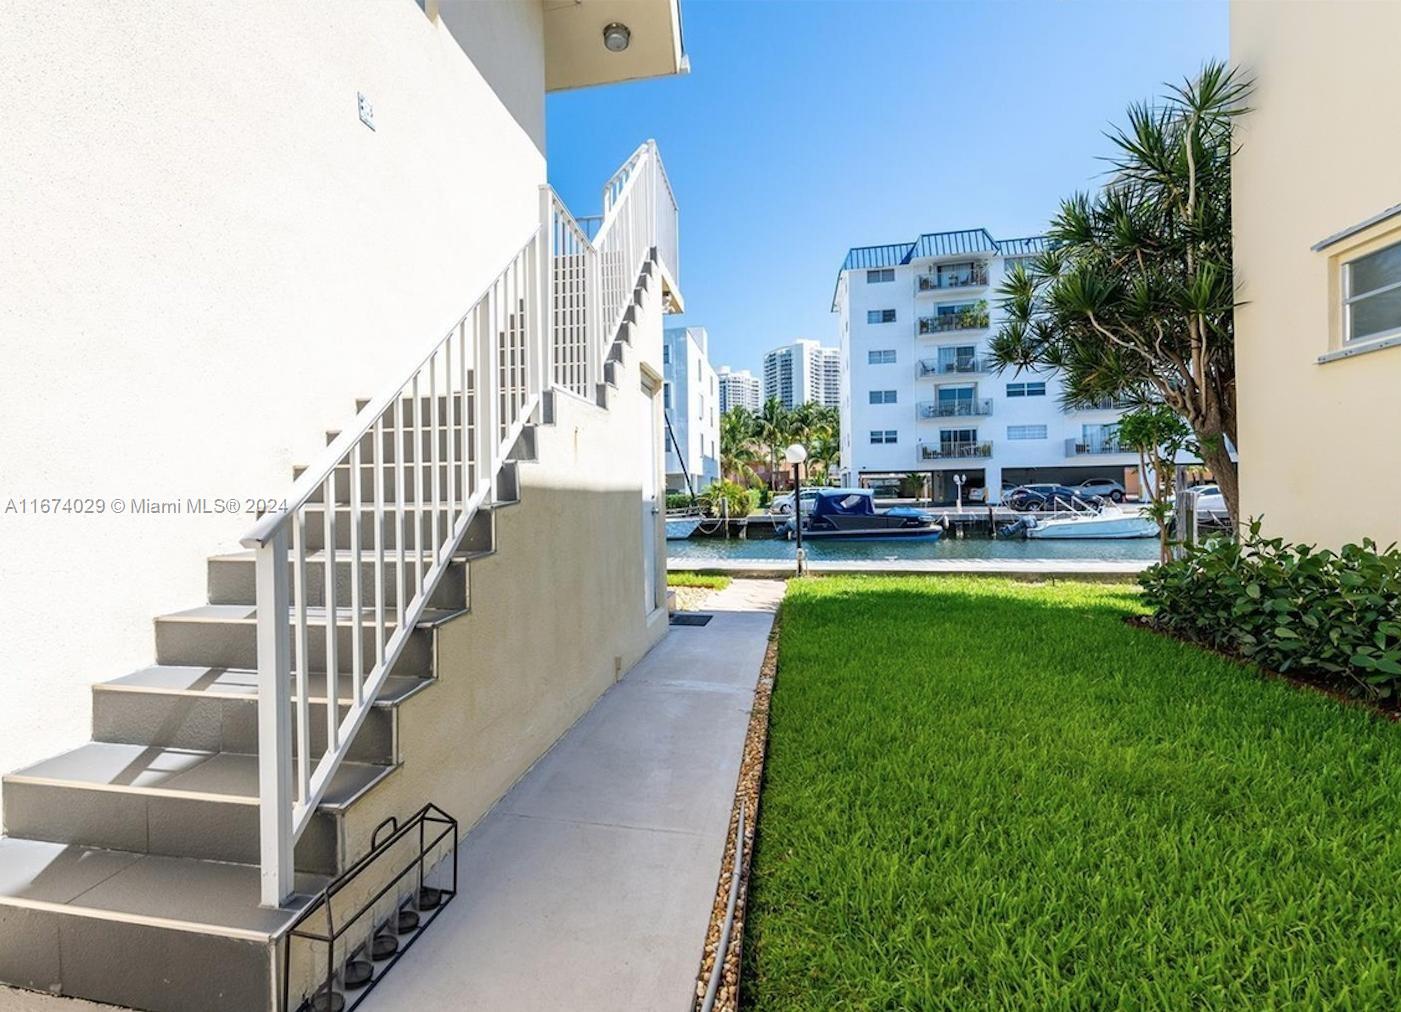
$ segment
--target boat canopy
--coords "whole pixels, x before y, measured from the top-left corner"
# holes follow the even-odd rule
[[[866,489],[822,489],[817,491],[812,511],[812,516],[870,516],[875,514],[873,493]]]

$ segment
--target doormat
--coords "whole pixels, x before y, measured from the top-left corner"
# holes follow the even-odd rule
[[[708,613],[688,612],[677,612],[670,615],[670,624],[677,626],[706,626],[714,616]]]

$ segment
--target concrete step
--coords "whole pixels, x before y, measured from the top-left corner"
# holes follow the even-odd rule
[[[453,504],[460,506],[464,484],[461,468],[440,463],[435,469],[429,462],[417,470],[411,463],[404,466],[402,498],[399,493],[400,487],[398,469],[393,463],[380,466],[382,494],[386,503],[402,502],[415,504],[436,502],[446,506],[451,491]],[[505,500],[517,499],[519,490],[517,461],[506,461],[498,473],[498,495]],[[334,468],[333,479],[334,501],[341,505],[349,505],[351,467],[347,464]],[[375,492],[375,474],[377,466],[372,463],[361,463],[359,470],[361,504],[372,504]],[[466,486],[470,493],[478,487],[475,469],[469,469]],[[313,492],[308,501],[314,503],[325,502],[324,485]],[[307,468],[299,465],[293,468],[293,480],[297,480]],[[432,486],[435,470],[438,478],[437,490]]]
[[[94,742],[3,777],[5,836],[157,855],[256,864],[259,858],[258,765],[257,755]],[[338,826],[344,811],[365,791],[397,768],[389,765],[346,762],[339,768],[324,799],[298,843],[294,861],[299,870],[330,875],[342,870]]]
[[[252,670],[157,665],[93,686],[93,740],[100,742],[252,754],[258,752],[257,703],[257,672]],[[396,762],[395,711],[399,703],[434,683],[431,679],[390,676],[351,746],[350,760],[388,765]],[[309,676],[310,737],[313,757],[320,756],[326,748],[326,675],[318,673]],[[344,674],[337,679],[338,710],[345,715],[352,695],[351,678]],[[294,702],[297,698],[294,678],[291,693]]]
[[[300,874],[294,883],[298,893],[284,909],[270,910],[259,907],[259,869],[253,865],[176,858],[28,839],[4,838],[0,840],[0,981],[27,988],[56,992],[132,1008],[213,1012],[261,1012],[272,1009],[281,978],[273,957],[276,939],[325,882],[322,876]]]
[[[256,608],[249,605],[206,605],[156,618],[156,662],[161,665],[256,669]],[[433,627],[462,612],[430,609],[411,633],[392,675],[425,677],[431,674]],[[310,672],[326,670],[326,637],[327,615],[324,609],[308,609],[308,661]],[[353,634],[352,615],[348,608],[338,608],[335,616],[338,672],[347,673],[352,670],[351,643]],[[364,658],[374,657],[376,647],[372,610],[362,609],[361,643]],[[394,633],[395,616],[386,614],[386,639]]]
[[[421,547],[426,552],[433,543],[433,513],[437,513],[440,539],[446,539],[449,522],[446,506],[407,504],[402,511],[405,549],[411,553]],[[485,538],[486,531],[491,527],[490,511],[516,505],[517,499],[505,495],[512,490],[502,487],[503,498],[478,511],[469,523],[468,531],[459,548],[468,551],[485,551],[495,546]],[[311,504],[305,509],[307,551],[320,551],[326,545],[325,504]],[[351,523],[353,514],[349,506],[336,506],[333,510],[335,548],[342,551],[350,549],[352,537]],[[385,508],[380,515],[379,536],[384,547],[397,550],[400,519],[398,510]],[[362,551],[375,544],[375,509],[362,506],[358,514]]]
[[[381,432],[380,453],[374,454],[375,441],[372,433],[367,434],[359,441],[363,463],[395,462],[401,459],[408,464],[416,461],[431,464],[435,441],[440,462],[446,462],[450,446],[454,461],[461,461],[463,441],[461,426],[441,426],[436,431],[436,440],[434,431],[426,425],[424,431],[416,432],[410,423],[406,422],[404,430],[398,431],[387,425]],[[328,445],[342,434],[337,430],[327,430],[324,441]],[[474,428],[469,425],[467,443],[469,458],[472,454]]]
[[[457,425],[461,423],[464,400],[467,406],[467,416],[470,420],[475,399],[472,390],[474,372],[469,363],[466,398],[460,391],[455,391],[453,395],[440,394],[436,399],[439,418],[446,421],[451,411],[452,424]],[[402,399],[405,423],[412,424],[419,411],[426,422],[431,421],[433,399],[423,394],[415,401],[411,396]],[[369,399],[360,398],[355,401],[355,409],[357,416],[370,403]],[[455,374],[454,383],[460,382]]]
[[[250,550],[211,557],[208,562],[208,599],[211,604],[256,604],[256,553]],[[468,553],[462,553],[460,562],[455,562],[448,567],[430,599],[430,607],[446,610],[465,610],[468,606]],[[324,550],[309,553],[306,560],[307,586],[306,591],[308,603],[317,607],[325,606],[326,554]],[[338,605],[349,605],[352,586],[352,562],[348,552],[338,553],[334,561],[335,581],[335,599]],[[375,599],[375,575],[374,552],[363,550],[359,568],[362,603],[372,605]],[[385,551],[383,580],[386,608],[395,607],[398,597],[398,554]],[[406,559],[405,582],[409,587],[417,574],[413,555]],[[294,565],[289,554],[289,580]],[[424,569],[431,563],[431,557],[424,557]]]
[[[437,501],[446,502],[450,488],[455,504],[462,501],[463,476],[459,466],[449,467],[441,462],[435,470],[430,463],[423,466],[421,474],[416,475],[412,464],[405,464],[402,501],[413,503],[434,501],[433,486],[433,475],[436,470],[438,478]],[[380,468],[382,493],[387,503],[400,501],[398,473],[395,465],[389,464]],[[347,464],[336,468],[334,472],[334,501],[343,505],[349,505],[351,467]],[[372,503],[375,491],[375,464],[363,462],[359,469],[359,484],[362,503]],[[476,487],[476,474],[474,469],[469,469],[465,486],[470,490]],[[309,501],[319,503],[324,501],[324,486],[313,493]],[[293,471],[294,481],[306,469],[298,465]]]

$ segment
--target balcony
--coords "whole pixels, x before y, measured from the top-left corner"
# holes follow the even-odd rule
[[[936,272],[916,275],[916,293],[922,294],[946,291],[959,291],[988,286],[987,264],[979,263],[966,270],[955,272]]]
[[[919,460],[925,461],[990,458],[992,454],[992,443],[988,441],[954,441],[935,444],[918,444]]]
[[[993,371],[993,363],[988,359],[976,357],[965,357],[943,362],[933,359],[923,359],[918,361],[918,375],[920,379],[943,375],[964,375],[986,373]]]
[[[988,398],[974,398],[970,399],[927,401],[917,404],[917,417],[921,419],[935,419],[985,416],[992,414],[992,400]]]
[[[922,316],[918,318],[918,335],[926,335],[985,329],[990,326],[990,315],[986,303],[982,303],[957,312]]]
[[[1134,406],[1132,402],[1123,399],[1109,398],[1101,398],[1091,403],[1082,405],[1067,405],[1064,410],[1068,412],[1100,410],[1129,410]]]
[[[1116,434],[1085,439],[1070,438],[1066,440],[1066,456],[1129,453],[1135,452],[1131,448],[1122,444]]]

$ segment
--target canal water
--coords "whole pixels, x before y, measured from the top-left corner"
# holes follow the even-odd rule
[[[946,536],[934,541],[804,541],[811,561],[984,560],[1064,560],[1157,561],[1159,546],[1155,538],[1116,540],[1051,540],[997,539],[971,535],[964,537]],[[768,537],[737,538],[694,537],[666,542],[669,560],[700,565],[721,560],[776,561],[795,559],[795,542]]]

